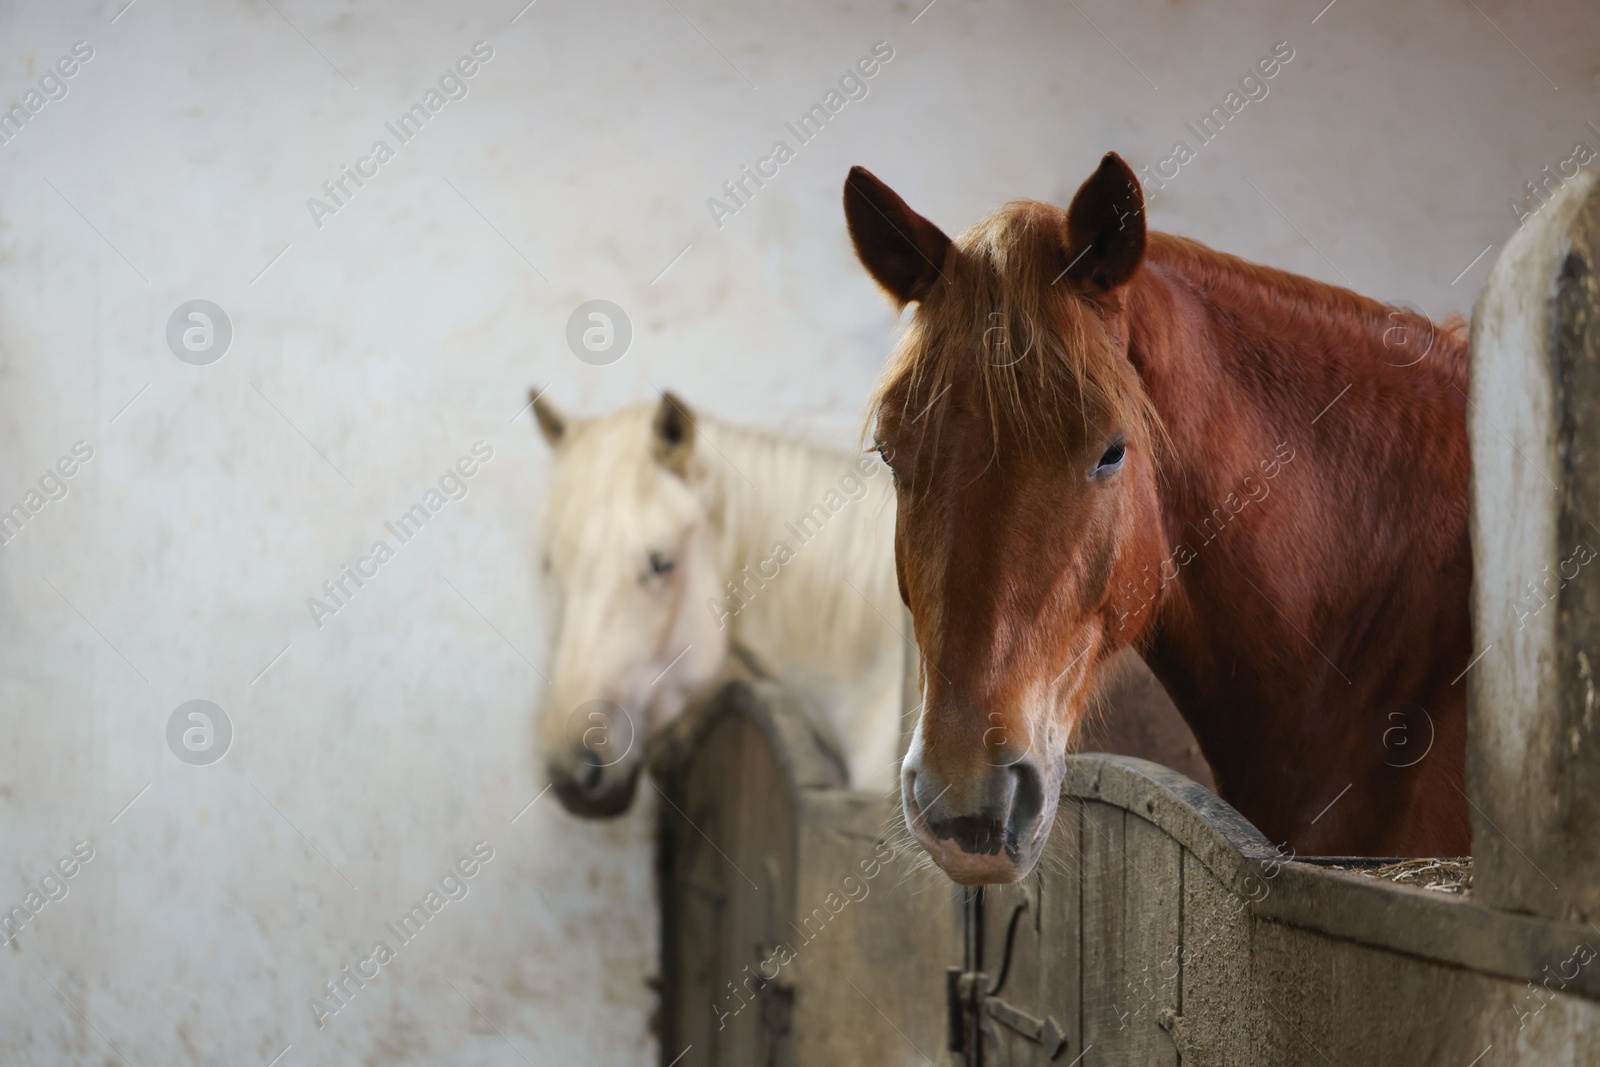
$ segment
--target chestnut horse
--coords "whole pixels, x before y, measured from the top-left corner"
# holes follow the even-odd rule
[[[1470,844],[1464,792],[1465,686],[1470,650],[1466,343],[1451,329],[1341,289],[1253,264],[1145,228],[1142,190],[1126,163],[1109,153],[1066,209],[1014,201],[952,240],[863,168],[852,169],[843,193],[849,230],[862,263],[897,306],[918,305],[873,401],[877,443],[897,480],[897,576],[923,655],[924,708],[901,774],[906,823],[951,878],[969,884],[1017,881],[1036,864],[1054,817],[1064,761],[1099,671],[1120,648],[1137,647],[1193,729],[1223,796],[1273,840],[1304,854],[1465,854]]]

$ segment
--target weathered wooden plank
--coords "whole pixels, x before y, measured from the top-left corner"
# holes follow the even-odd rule
[[[1101,801],[1135,813],[1158,826],[1196,856],[1216,876],[1244,892],[1243,880],[1248,872],[1241,860],[1271,860],[1278,857],[1277,851],[1253,825],[1218,796],[1175,771],[1144,760],[1125,756],[1097,755],[1069,757],[1062,787],[1063,795]]]
[[[1320,1063],[1369,1062],[1467,1064],[1483,1049],[1481,1045],[1468,1053],[1461,1039],[1462,1021],[1481,1006],[1482,985],[1467,973],[1325,938],[1265,920],[1257,925],[1255,971],[1249,997],[1260,1002],[1266,1040],[1273,1053],[1269,1062]],[[1361,1019],[1361,1026],[1351,1027],[1352,1019]]]
[[[1067,1051],[1053,1062],[1069,1062],[1084,1051],[1082,1015],[1082,897],[1083,801],[1063,796],[1039,876],[1039,931],[1040,953],[1036,1001],[1041,1013],[1057,1020],[1067,1040]]]
[[[771,964],[772,948],[793,917],[797,850],[798,781],[838,781],[838,770],[811,736],[794,702],[770,684],[738,682],[726,686],[681,729],[669,755],[654,767],[662,782],[663,959],[661,1037],[662,1063],[682,1054],[681,1067],[793,1062],[788,989]]]
[[[1186,1067],[1207,1067],[1211,1064],[1261,1064],[1288,1062],[1262,1058],[1259,1034],[1262,1005],[1249,997],[1252,938],[1248,899],[1228,886],[1193,854],[1186,851],[1182,862],[1183,905],[1178,1006],[1168,1025]]]
[[[1129,813],[1124,826],[1126,855],[1124,929],[1126,1006],[1118,1012],[1120,1059],[1103,1061],[1161,1067],[1178,1064],[1177,1050],[1170,1033],[1159,1024],[1164,1012],[1177,1013],[1182,886],[1182,846],[1152,823]]]
[[[780,1061],[792,1037],[784,1017],[783,984],[766,982],[759,969],[792,909],[795,856],[795,798],[784,788],[780,766],[760,727],[744,716],[729,716],[714,726],[689,769],[683,804],[693,875],[697,881],[720,886],[722,899],[712,921],[713,938],[702,955],[688,934],[679,942],[697,957],[696,987],[681,999],[684,1045],[690,1049],[682,1062],[713,1066]]]
[[[1300,863],[1284,863],[1270,882],[1271,894],[1255,909],[1263,917],[1340,939],[1417,956],[1517,982],[1539,981],[1545,967],[1570,955],[1574,945],[1585,942],[1600,949],[1600,933],[1585,923],[1564,922],[1486,907],[1472,897],[1452,896]],[[1582,968],[1569,982],[1570,994],[1600,999],[1600,966]]]
[[[1082,1009],[1082,1038],[1085,1046],[1102,1050],[1118,1048],[1123,1030],[1117,1001],[1128,984],[1125,966],[1125,811],[1118,807],[1093,801],[1084,803],[1082,825],[1082,917],[1081,948],[1084,978]]]
[[[781,969],[794,989],[794,1063],[806,1067],[855,1063],[916,1067],[946,1063],[945,969],[961,963],[959,892],[939,871],[931,869],[920,849],[892,830],[898,800],[839,790],[804,790],[801,801],[796,917],[787,942],[795,958]]]
[[[1600,182],[1585,170],[1506,243],[1473,318],[1470,435],[1472,455],[1473,624],[1478,656],[1469,673],[1468,791],[1472,800],[1475,893],[1489,906],[1575,920],[1600,919],[1600,725],[1594,668],[1600,636],[1600,535],[1593,524],[1600,491]]]
[[[1520,985],[1432,961],[1332,939],[1298,928],[1264,920],[1256,926],[1256,980],[1251,994],[1265,1001],[1273,1057],[1262,1062],[1300,1063],[1555,1064],[1594,1064],[1600,1021],[1600,1004],[1562,992],[1559,975],[1580,972],[1587,955],[1568,945],[1568,957],[1553,967],[1551,987]]]

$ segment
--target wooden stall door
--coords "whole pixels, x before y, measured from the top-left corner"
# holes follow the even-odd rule
[[[786,785],[786,777],[759,727],[742,715],[726,715],[715,725],[665,792],[661,810],[661,890],[664,902],[661,1063],[687,1067],[789,1067],[794,1061],[791,1015],[793,991],[781,978],[772,984],[759,981],[760,964],[786,935],[785,920],[792,914],[796,848],[796,799]]]
[[[1176,1067],[1180,1058],[1170,1029],[1181,1013],[1181,920],[1183,900],[1183,847],[1152,823],[1115,805],[1064,796],[1046,856],[1021,885],[988,888],[968,899],[964,973],[952,974],[952,1003],[960,1021],[950,1038],[961,1045],[966,1067],[1064,1067],[1069,1064]]]

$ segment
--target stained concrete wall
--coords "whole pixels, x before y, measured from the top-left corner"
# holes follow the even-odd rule
[[[58,859],[73,872],[0,953],[0,1060],[22,1064],[190,1063],[375,1064],[649,1063],[655,935],[645,809],[606,827],[576,823],[540,794],[532,732],[549,634],[530,534],[549,463],[521,407],[533,381],[578,411],[601,411],[669,385],[714,412],[848,445],[894,321],[852,261],[837,202],[845,168],[865,163],[951,231],[1012,196],[1065,199],[1108,147],[1153,168],[1183,139],[1195,154],[1151,205],[1154,226],[1438,314],[1465,311],[1516,219],[1507,203],[1583,140],[1600,148],[1596,23],[1586,2],[1266,3],[767,5],[675,3],[215,4],[111,1],[0,9],[0,102],[38,105],[0,150],[0,508],[40,506],[0,551],[0,904],[25,904]],[[306,603],[481,440],[494,457],[333,616],[314,621]],[[630,351],[609,367],[580,363],[564,340],[573,309],[602,297],[623,306],[634,328]],[[203,367],[177,359],[166,338],[173,311],[197,298],[219,305],[233,328],[226,355]],[[166,735],[176,708],[211,700],[232,724],[227,755],[206,767],[179,761]],[[1282,40],[1295,54],[1210,144],[1186,130]],[[881,40],[894,54],[809,144],[785,131]],[[407,144],[385,129],[481,39],[493,54]],[[481,840],[494,854],[408,945],[384,933]],[[319,1029],[306,1002],[381,939],[399,951]],[[795,155],[735,213],[714,221],[706,202],[783,138]],[[395,152],[330,215],[306,204],[382,138]]]

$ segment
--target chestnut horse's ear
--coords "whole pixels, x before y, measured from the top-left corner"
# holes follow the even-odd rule
[[[1086,180],[1076,193],[1067,212],[1065,239],[1065,250],[1069,262],[1068,273],[1076,280],[1087,282],[1105,290],[1117,288],[1129,280],[1142,260],[1146,243],[1146,230],[1142,189],[1133,170],[1113,151],[1105,155],[1095,173]]]
[[[681,477],[686,477],[695,435],[695,418],[690,408],[669,391],[663,393],[653,420],[652,433],[654,457],[659,464]]]
[[[938,227],[912,210],[896,193],[861,166],[851,168],[844,186],[844,206],[849,232],[859,259],[875,280],[899,306],[922,299],[941,277],[951,241]]]
[[[544,399],[544,393],[548,390],[536,388],[530,389],[531,403],[540,431],[551,448],[558,450],[567,434],[570,420],[551,401]]]

